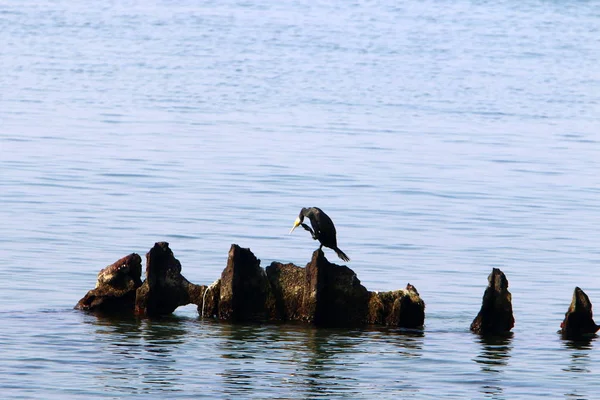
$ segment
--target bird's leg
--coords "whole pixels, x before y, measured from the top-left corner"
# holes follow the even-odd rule
[[[310,232],[313,239],[316,240],[317,240],[317,238],[313,230],[307,225],[303,223],[300,225],[306,230]]]

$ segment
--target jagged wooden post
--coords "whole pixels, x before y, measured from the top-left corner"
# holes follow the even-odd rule
[[[271,287],[264,269],[260,268],[260,262],[249,249],[243,248],[233,243],[230,249],[226,268],[222,271],[220,282],[220,293],[218,309],[218,317],[223,320],[246,321],[261,321],[267,319],[275,319],[275,300],[271,292]]]
[[[157,242],[151,250],[146,254],[146,280],[137,290],[136,294],[135,309],[136,314],[150,316],[169,315],[179,306],[190,304],[201,304],[202,296],[206,290],[206,286],[195,285],[189,282],[181,273],[181,264],[174,256],[167,242]]]
[[[598,330],[600,326],[596,325],[593,319],[592,304],[585,292],[578,287],[575,287],[571,303],[569,308],[565,315],[565,318],[561,324],[561,333],[564,338],[569,339],[578,339],[586,336],[595,334]]]
[[[488,286],[484,293],[481,309],[476,317],[471,324],[470,328],[473,332],[486,335],[493,334],[507,334],[513,327],[515,322],[512,310],[512,298],[511,294],[508,290],[508,280],[500,269],[494,268],[488,279]]]
[[[305,287],[302,305],[302,313],[306,321],[322,326],[358,326],[366,323],[367,306],[369,297],[367,289],[361,285],[360,281],[356,275],[350,268],[333,264],[328,261],[321,250],[317,250],[313,254],[311,261],[305,268]]]

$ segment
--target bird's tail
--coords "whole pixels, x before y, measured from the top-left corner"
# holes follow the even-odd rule
[[[333,250],[335,251],[339,258],[346,262],[349,262],[350,260],[348,256],[341,250],[337,247],[334,247]]]

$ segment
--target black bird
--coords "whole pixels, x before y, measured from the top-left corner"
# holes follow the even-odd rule
[[[321,242],[320,251],[324,245],[334,250],[339,258],[346,262],[350,261],[347,255],[337,247],[336,230],[333,222],[327,214],[317,207],[311,207],[309,208],[302,208],[297,219],[295,220],[293,228],[289,231],[290,235],[299,224],[306,230],[310,232],[313,239]],[[305,217],[309,218],[311,224],[313,229],[303,223]]]

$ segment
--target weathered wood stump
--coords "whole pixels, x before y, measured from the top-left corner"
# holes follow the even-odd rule
[[[103,269],[98,273],[97,282],[95,288],[89,291],[77,304],[74,308],[82,310],[104,313],[109,313],[132,312],[135,301],[137,288],[142,285],[141,276],[141,258],[137,253],[133,253],[120,259]]]
[[[323,326],[355,326],[365,324],[368,305],[369,294],[366,288],[362,285],[354,272],[346,266],[340,266],[331,263],[326,259],[322,250],[316,250],[313,254],[311,261],[305,268],[305,287],[301,311],[302,319],[308,322]]]
[[[304,268],[301,268],[291,263],[285,264],[277,262],[272,262],[266,269],[266,273],[270,283],[275,301],[276,316],[284,321],[299,321],[306,319],[306,315],[303,311],[303,307],[305,287],[305,277],[306,273]]]
[[[233,243],[230,249],[226,268],[222,271],[220,282],[220,293],[218,311],[218,318],[223,320],[244,321],[259,321],[271,319],[274,315],[275,301],[271,292],[271,287],[265,271],[260,266],[260,262],[249,249],[244,249]]]
[[[256,259],[249,249],[243,249],[236,245],[232,245],[227,267],[223,273],[220,283],[221,289],[217,314],[220,319],[241,319],[291,321],[302,321],[321,326],[359,326],[369,324],[375,324],[414,328],[422,327],[424,322],[424,304],[413,285],[408,285],[406,290],[384,293],[371,293],[362,285],[356,275],[350,268],[330,263],[321,250],[315,251],[310,262],[303,268],[293,264],[271,263],[264,272],[259,265],[260,261]],[[244,296],[244,304],[232,300],[244,293],[250,293]],[[214,307],[214,302],[210,300],[204,304],[204,309]],[[234,282],[243,277],[244,284],[233,285],[225,282]],[[378,299],[376,306],[372,301]]]
[[[592,304],[585,292],[578,287],[575,287],[571,303],[568,310],[565,315],[565,318],[561,324],[561,334],[566,339],[577,339],[594,334],[599,330],[600,326],[596,325],[593,319]]]
[[[350,268],[330,263],[321,250],[315,251],[305,268],[290,264],[273,263],[265,270],[251,251],[233,244],[230,249],[227,264],[219,279],[209,286],[191,284],[181,273],[181,266],[166,242],[158,242],[146,255],[146,280],[141,282],[141,258],[136,253],[128,256],[101,271],[98,280],[98,286],[78,303],[77,308],[92,311],[103,309],[110,311],[128,312],[151,317],[170,314],[179,306],[192,303],[198,305],[198,312],[201,316],[234,321],[302,321],[321,326],[360,326],[368,324],[375,324],[411,328],[423,327],[425,305],[415,288],[409,284],[406,289],[383,293],[369,292]]]
[[[167,242],[159,242],[146,254],[146,281],[137,289],[135,303],[135,313],[140,315],[157,316],[170,314],[179,306],[190,304],[201,304],[206,286],[201,286],[190,283],[181,273],[181,264],[174,256]]]
[[[513,327],[515,322],[512,310],[512,298],[511,294],[508,290],[508,281],[501,269],[494,268],[488,279],[488,286],[485,290],[480,311],[470,326],[471,331],[480,334],[488,335],[493,334],[507,334]]]
[[[276,301],[276,319],[286,321],[295,320],[307,322],[322,326],[353,326],[365,324],[369,293],[360,282],[352,270],[345,266],[340,266],[330,263],[325,257],[321,250],[316,250],[305,269],[291,264],[284,264],[273,262],[266,270]]]
[[[407,328],[414,328],[423,326],[425,317],[424,313],[425,305],[418,292],[414,286],[409,283],[404,290],[399,290],[388,292],[370,292],[369,309],[367,320],[368,324],[373,324],[402,327]]]

